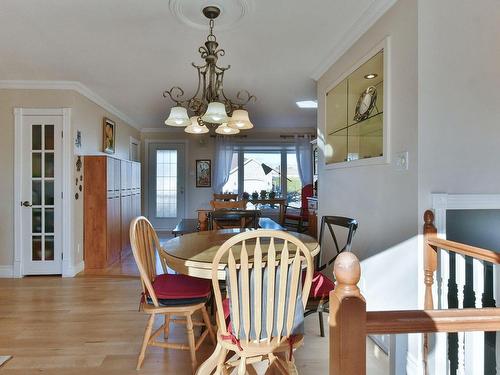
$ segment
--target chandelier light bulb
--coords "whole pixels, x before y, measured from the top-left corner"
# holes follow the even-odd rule
[[[250,122],[248,112],[242,109],[238,109],[233,111],[233,115],[229,118],[228,125],[231,128],[242,130],[245,130],[253,128],[253,124]]]
[[[224,104],[219,102],[210,102],[205,113],[201,118],[205,122],[216,124],[221,124],[227,122],[228,118]]]
[[[178,106],[174,107],[172,107],[169,116],[165,121],[165,124],[171,126],[182,127],[187,126],[191,124],[191,122],[188,116],[186,108]]]

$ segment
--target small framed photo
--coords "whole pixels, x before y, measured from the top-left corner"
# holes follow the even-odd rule
[[[208,188],[211,187],[211,160],[196,160],[196,187]]]
[[[115,154],[116,126],[115,122],[107,118],[103,118],[103,152],[110,154]]]

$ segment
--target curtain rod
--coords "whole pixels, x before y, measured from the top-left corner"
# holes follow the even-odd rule
[[[296,135],[289,135],[282,134],[278,137],[284,139],[295,138]],[[300,138],[307,136],[309,136],[313,138],[316,138],[316,134],[308,133],[304,134],[297,135]],[[235,138],[246,138],[249,136],[247,135],[232,135],[228,137]],[[216,138],[218,135],[211,134],[210,137],[212,138]]]

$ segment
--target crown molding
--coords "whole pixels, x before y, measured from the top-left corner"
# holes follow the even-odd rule
[[[378,1],[374,1],[370,7],[365,11],[361,15],[358,19],[340,39],[340,40],[333,48],[329,56],[321,63],[317,67],[312,73],[311,78],[318,81],[327,70],[353,46],[355,42],[361,38],[376,22],[383,15],[398,1],[396,0],[380,0]]]
[[[126,123],[138,130],[142,128],[130,117],[118,109],[82,83],[78,81],[49,81],[27,80],[0,80],[0,89],[24,89],[47,90],[72,90],[77,92],[91,101],[117,117]]]

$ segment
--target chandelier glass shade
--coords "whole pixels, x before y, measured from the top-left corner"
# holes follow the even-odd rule
[[[223,123],[217,127],[215,131],[217,134],[226,135],[232,135],[240,133],[240,131],[239,129],[235,129],[231,127],[228,126],[227,123]]]
[[[219,45],[213,32],[214,24],[214,19],[220,15],[220,9],[214,6],[208,6],[203,9],[203,13],[209,21],[209,34],[203,46],[198,49],[201,57],[204,61],[203,65],[191,64],[196,69],[198,80],[197,89],[192,97],[185,97],[185,92],[181,87],[175,86],[163,92],[163,96],[172,100],[175,104],[164,124],[171,126],[186,126],[185,132],[200,134],[213,130],[220,134],[237,134],[241,130],[251,129],[254,125],[250,122],[248,113],[245,109],[246,104],[256,101],[256,97],[245,90],[238,91],[235,99],[230,99],[224,91],[224,74],[231,66],[222,67],[217,64],[219,56],[224,56],[225,52]],[[197,118],[195,126],[191,117],[190,120],[188,113]]]
[[[185,132],[192,134],[201,134],[208,133],[209,129],[204,125],[200,125],[197,116],[194,116],[190,118],[191,124],[185,128]]]
[[[240,130],[247,130],[253,128],[253,125],[249,119],[249,115],[247,111],[242,109],[236,109],[238,110],[234,110],[232,115],[229,119],[228,124],[229,127]]]
[[[207,123],[218,124],[226,123],[228,120],[228,118],[224,104],[219,102],[212,102],[208,104],[208,107],[205,113],[201,118],[202,121]]]
[[[186,108],[178,106],[174,106],[176,107],[172,107],[170,113],[169,117],[165,120],[165,124],[171,126],[183,127],[191,124],[191,122],[188,116]]]

